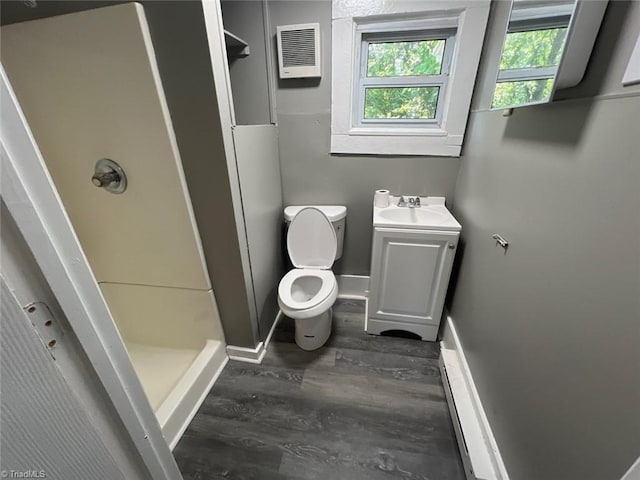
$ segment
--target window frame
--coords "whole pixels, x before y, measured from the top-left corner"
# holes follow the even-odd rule
[[[490,8],[490,0],[457,0],[453,2],[389,2],[385,0],[332,0],[331,140],[330,152],[335,154],[460,156],[465,131]],[[438,30],[456,28],[455,43],[453,47],[449,75],[446,86],[439,94],[438,106],[442,109],[435,122],[425,123],[423,119],[416,121],[357,121],[358,103],[362,65],[362,35],[372,33]]]
[[[361,30],[359,56],[358,63],[353,62],[359,71],[353,76],[358,79],[358,83],[352,110],[354,126],[422,126],[439,127],[442,121],[444,110],[444,105],[455,44],[457,28],[453,27],[445,28],[426,28],[417,27],[392,31],[372,32]],[[445,40],[445,46],[443,52],[440,71],[439,75],[414,75],[375,77],[367,76],[369,45],[379,43],[389,43],[419,41],[428,41],[430,40]],[[405,87],[439,87],[435,118],[368,119],[365,116],[366,90],[373,88],[402,88]]]

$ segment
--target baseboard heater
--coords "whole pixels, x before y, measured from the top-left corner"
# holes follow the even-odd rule
[[[467,480],[509,480],[508,476],[480,401],[457,336],[450,316],[447,320],[447,332],[441,343],[441,352],[439,363],[444,389],[452,420]]]
[[[468,480],[477,480],[478,477],[475,476],[472,465],[462,427],[452,393],[447,371],[442,355],[439,360],[441,375],[447,401],[449,408],[452,421],[460,452],[466,476]]]

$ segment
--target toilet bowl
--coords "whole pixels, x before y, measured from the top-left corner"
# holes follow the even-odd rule
[[[330,336],[332,321],[332,307],[338,295],[337,282],[331,268],[336,257],[337,247],[337,237],[332,223],[322,211],[315,207],[305,207],[300,209],[291,221],[287,234],[287,249],[294,268],[283,277],[278,287],[278,303],[283,314],[295,320],[295,340],[298,346],[305,350],[314,350],[321,347]]]

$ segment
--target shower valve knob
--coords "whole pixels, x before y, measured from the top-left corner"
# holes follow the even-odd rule
[[[127,178],[122,168],[114,161],[103,157],[96,162],[93,176],[91,178],[92,183],[97,187],[102,188],[111,193],[119,194],[124,192],[127,187]]]
[[[115,182],[119,182],[120,178],[117,172],[113,171],[109,172],[99,173],[94,174],[92,178],[92,182],[95,186],[100,187],[105,187]]]

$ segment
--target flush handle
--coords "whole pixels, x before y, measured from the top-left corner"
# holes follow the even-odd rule
[[[92,183],[97,187],[102,188],[111,193],[119,194],[124,192],[127,187],[127,178],[122,168],[113,160],[106,158],[102,158],[96,162],[93,176],[91,178]]]

